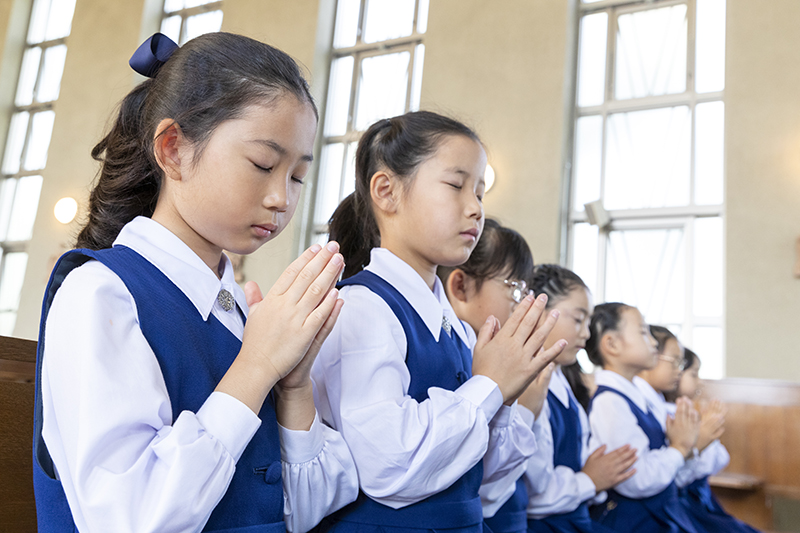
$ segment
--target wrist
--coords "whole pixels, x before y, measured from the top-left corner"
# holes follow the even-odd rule
[[[675,444],[671,444],[670,446],[678,451],[685,460],[689,459],[692,456],[693,448]]]

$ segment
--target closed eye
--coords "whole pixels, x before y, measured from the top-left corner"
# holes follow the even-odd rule
[[[269,173],[272,171],[273,167],[270,167],[266,168],[259,165],[255,163],[253,163],[256,168],[263,172]]]
[[[463,186],[455,184],[451,183],[448,183],[448,185],[457,190],[461,190]]]
[[[304,182],[302,178],[300,178],[293,176],[291,179],[296,183],[302,185]]]

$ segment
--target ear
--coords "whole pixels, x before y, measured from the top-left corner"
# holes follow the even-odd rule
[[[606,332],[601,338],[600,342],[601,352],[610,357],[616,357],[619,353],[620,341],[617,337],[616,332],[610,331],[612,332]]]
[[[461,303],[468,303],[469,295],[468,285],[471,281],[468,277],[462,270],[457,268],[451,272],[446,282],[447,294],[455,301]]]
[[[399,181],[388,173],[384,171],[378,171],[372,177],[370,181],[370,194],[375,207],[379,210],[388,214],[394,214],[397,210],[401,193],[401,185]]]
[[[181,158],[180,151],[185,143],[180,127],[173,119],[163,119],[157,126],[154,138],[154,154],[157,162],[167,178],[177,180],[181,180]]]

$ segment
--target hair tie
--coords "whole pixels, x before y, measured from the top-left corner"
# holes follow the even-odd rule
[[[130,59],[129,64],[133,70],[142,75],[150,78],[154,77],[179,46],[167,36],[161,33],[155,33],[138,47]]]

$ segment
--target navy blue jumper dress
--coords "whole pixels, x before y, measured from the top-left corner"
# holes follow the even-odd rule
[[[361,492],[356,501],[323,520],[318,531],[370,533],[393,531],[446,531],[454,533],[479,533],[483,531],[482,507],[478,493],[483,473],[482,461],[481,460],[448,488],[417,503],[398,509],[380,504]],[[369,271],[363,271],[341,282],[338,286],[362,285],[381,297],[390,307],[402,325],[407,341],[406,363],[411,377],[408,394],[418,402],[426,401],[430,386],[453,391],[471,377],[472,358],[470,350],[453,331],[452,336],[442,330],[437,342],[419,315],[401,293],[381,277]]]
[[[608,491],[608,500],[603,504],[591,508],[592,518],[605,526],[622,533],[704,533],[704,530],[695,526],[680,502],[676,485],[673,481],[661,493],[642,499],[628,498],[612,489]],[[594,400],[600,393],[609,392],[617,394],[627,402],[639,425],[649,439],[649,448],[653,450],[662,448],[666,443],[666,436],[659,422],[649,410],[646,414],[628,397],[620,391],[602,384],[597,389],[590,405],[590,411]]]
[[[174,421],[185,410],[196,412],[210,395],[240,351],[241,341],[212,315],[205,321],[185,294],[156,267],[136,252],[124,245],[98,251],[81,249],[69,251],[62,256],[54,269],[45,293],[40,326],[36,374],[36,398],[34,420],[34,484],[39,532],[77,531],[60,481],[56,479],[54,466],[42,436],[42,413],[41,378],[45,324],[54,296],[69,272],[91,259],[98,260],[113,271],[123,281],[135,300],[142,333],[155,354],[161,369],[170,399]],[[262,423],[239,460],[227,491],[210,516],[203,531],[262,533],[285,531],[283,516],[284,497],[282,484],[280,446],[274,401],[270,394],[258,415]]]
[[[568,394],[568,402],[569,408],[565,407],[552,391],[548,391],[547,399],[550,411],[549,418],[553,439],[553,466],[565,466],[576,472],[580,472],[582,468],[582,430],[578,406],[572,396]],[[553,533],[557,532],[572,533],[592,533],[610,531],[599,524],[591,520],[587,501],[583,502],[573,511],[566,513],[550,515],[540,519],[529,519],[528,524],[528,531],[532,533]]]
[[[678,489],[682,504],[694,522],[710,533],[760,533],[758,530],[727,513],[713,494],[708,482],[708,476],[691,482],[688,486]]]

